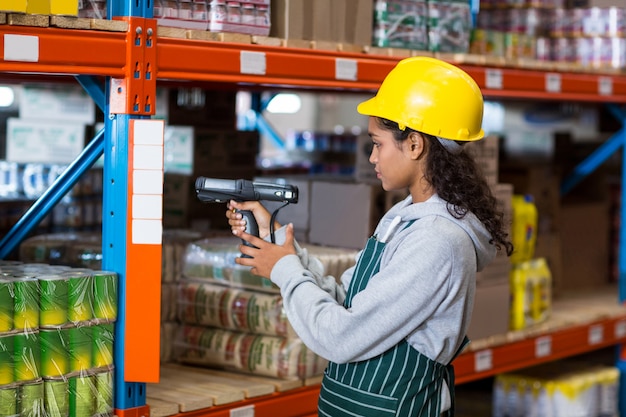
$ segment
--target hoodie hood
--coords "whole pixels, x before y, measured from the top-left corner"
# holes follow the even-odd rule
[[[480,271],[495,258],[497,250],[495,246],[490,243],[491,236],[484,225],[473,213],[469,213],[461,219],[456,218],[450,214],[447,208],[448,203],[436,194],[435,194],[426,201],[414,204],[410,195],[402,201],[399,202],[390,209],[381,220],[375,232],[376,236],[384,236],[393,234],[395,225],[399,220],[401,224],[408,222],[421,219],[430,216],[437,216],[447,219],[457,225],[467,233],[474,245],[476,256],[477,266],[477,270]]]

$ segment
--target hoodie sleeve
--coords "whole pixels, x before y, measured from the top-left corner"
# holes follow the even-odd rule
[[[324,275],[325,271],[323,264],[319,259],[309,254],[306,248],[302,248],[294,239],[294,244],[297,256],[303,269],[307,271],[317,286],[331,296],[334,300],[340,304],[344,303],[346,292],[345,287],[337,281],[335,277],[328,275]],[[284,226],[275,233],[276,242],[281,245],[285,239]],[[342,274],[341,282],[349,282],[354,267],[351,267]]]
[[[384,256],[389,261],[382,265],[380,271],[370,279],[368,286],[353,299],[351,308],[346,309],[320,287],[313,276],[295,255],[284,256],[274,267],[270,279],[280,287],[287,314],[292,325],[305,344],[321,356],[338,363],[365,360],[381,354],[410,335],[414,335],[424,329],[425,335],[429,328],[423,324],[441,309],[456,308],[452,299],[464,296],[461,283],[451,283],[452,270],[475,272],[476,264],[474,247],[466,233],[443,218],[436,227],[431,224],[433,220],[422,220],[420,230],[403,231],[396,236],[397,242],[385,250],[393,250],[393,256]],[[436,335],[438,339],[447,335]]]

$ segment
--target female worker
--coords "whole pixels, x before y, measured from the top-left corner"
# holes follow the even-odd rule
[[[259,202],[229,202],[227,215],[233,233],[255,246],[240,246],[243,257],[236,259],[239,264],[252,267],[251,272],[270,279],[280,288],[287,316],[302,341],[313,351],[330,361],[324,375],[318,404],[319,416],[404,416],[439,417],[444,411],[453,416],[454,378],[451,362],[464,346],[473,306],[476,273],[492,261],[499,249],[510,255],[513,249],[489,187],[470,156],[463,149],[463,144],[482,138],[483,99],[479,88],[470,76],[457,67],[433,58],[414,57],[401,60],[385,78],[376,96],[358,105],[358,113],[369,116],[368,132],[373,144],[370,160],[385,191],[409,189],[410,195],[390,209],[383,217],[363,250],[359,252],[356,265],[343,273],[340,284],[332,277],[325,276],[319,261],[311,257],[294,241],[292,224],[277,230],[274,244],[262,239],[269,235],[271,216]],[[245,233],[245,222],[237,210],[251,210],[258,222],[261,239]]]

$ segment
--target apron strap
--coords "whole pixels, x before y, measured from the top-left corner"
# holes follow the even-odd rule
[[[453,360],[460,354],[470,341],[468,337],[464,336],[463,342],[461,344],[450,363],[445,367],[444,379],[448,385],[448,387],[450,394],[450,398],[451,404],[445,415],[447,417],[454,417],[455,413],[455,376],[454,367],[452,364]]]

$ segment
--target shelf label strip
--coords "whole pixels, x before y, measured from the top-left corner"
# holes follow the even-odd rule
[[[609,96],[613,94],[613,86],[612,79],[609,77],[599,77],[598,82],[598,90],[599,94],[605,96]]]
[[[254,405],[251,405],[242,407],[235,408],[230,410],[229,415],[229,417],[254,417],[255,415],[255,409]]]
[[[616,339],[621,339],[625,337],[626,337],[626,320],[620,320],[615,323],[614,334]]]
[[[550,74],[546,74],[545,83],[545,88],[547,92],[558,93],[560,93],[562,88],[561,85],[561,75],[556,73],[548,73]]]
[[[337,58],[335,61],[335,78],[338,80],[357,81],[358,77],[358,63],[356,60],[350,59]]]
[[[600,324],[596,325],[593,325],[589,327],[588,339],[588,344],[591,345],[595,345],[603,342],[604,338],[603,330],[603,326]]]
[[[4,34],[4,52],[3,57],[4,61],[39,62],[39,37],[35,36]]]
[[[541,358],[549,356],[552,354],[552,336],[543,336],[545,337],[540,337],[536,339],[535,344],[535,358]]]
[[[240,72],[243,74],[262,75],[266,75],[267,67],[266,58],[266,54],[262,52],[244,51],[240,51]]]
[[[475,353],[475,372],[481,372],[491,370],[493,367],[493,354],[492,350],[489,349],[481,351]]]
[[[497,69],[487,69],[485,75],[485,84],[486,88],[491,89],[503,89],[503,75],[501,70]]]

